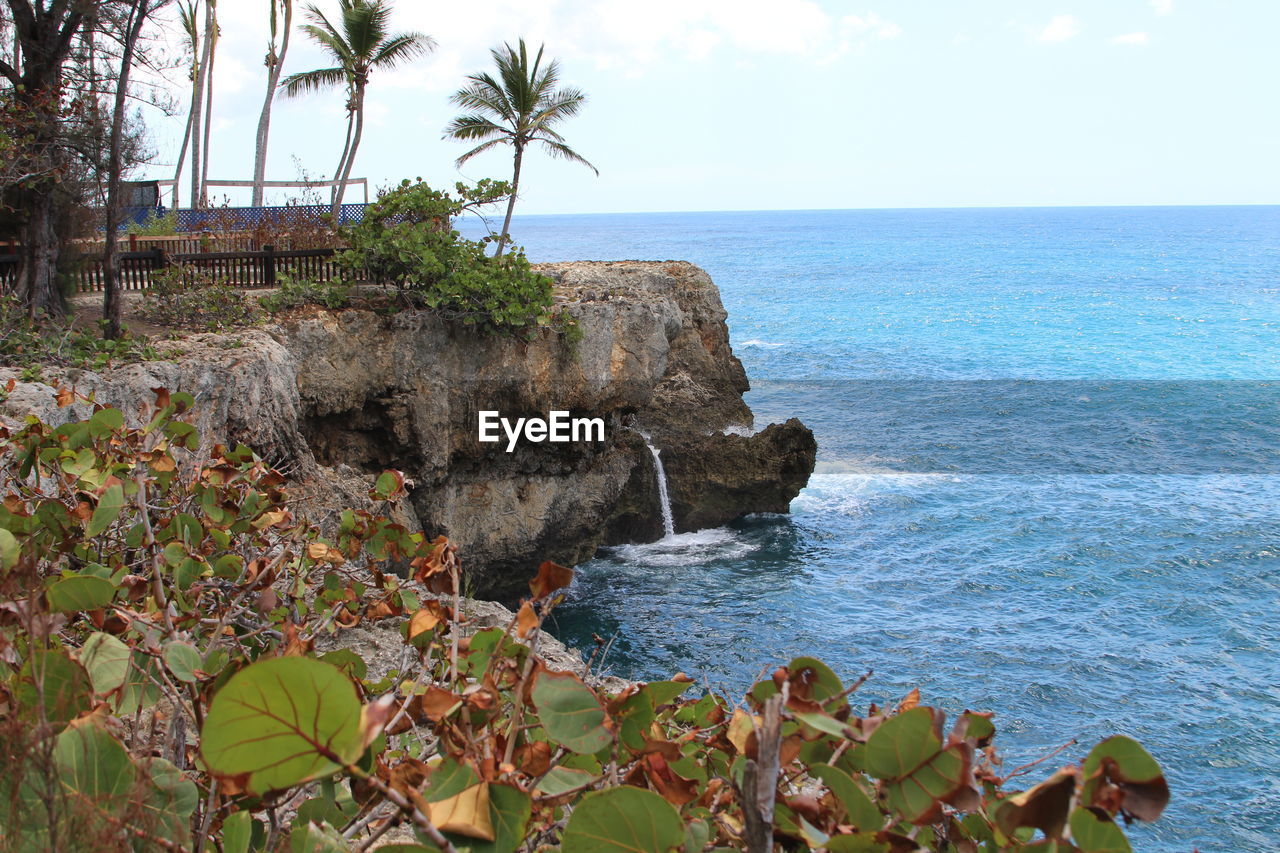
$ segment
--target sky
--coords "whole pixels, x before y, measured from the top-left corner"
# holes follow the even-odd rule
[[[485,177],[510,179],[511,156],[505,147],[454,167],[465,145],[440,138],[457,109],[448,100],[468,75],[490,68],[489,48],[523,37],[560,61],[563,81],[589,94],[582,113],[560,127],[570,144],[601,173],[536,152],[525,157],[519,214],[669,211],[1010,206],[1280,203],[1280,4],[1273,0],[833,0],[486,0],[479,4],[396,0],[392,29],[425,31],[439,44],[434,53],[369,81],[365,137],[352,173],[376,187],[419,176],[438,188]],[[217,61],[210,179],[252,179],[255,130],[265,91],[267,24],[264,0],[218,0],[222,32]],[[345,136],[344,96],[333,91],[276,100],[267,175],[269,179],[332,178]],[[171,177],[186,114],[184,101],[174,116],[147,115],[158,156],[145,177]],[[328,65],[320,49],[295,31],[284,73]],[[181,70],[169,74],[180,96],[188,85]],[[327,13],[338,0],[314,0]]]

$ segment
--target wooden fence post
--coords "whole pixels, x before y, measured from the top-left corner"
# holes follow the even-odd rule
[[[274,245],[268,244],[263,247],[263,285],[267,287],[276,287],[276,263]]]

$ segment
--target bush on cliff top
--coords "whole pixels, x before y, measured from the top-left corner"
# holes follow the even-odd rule
[[[159,389],[151,421],[141,429],[126,428],[121,411],[96,406],[90,418],[54,428],[34,420],[0,440],[0,849],[363,851],[399,823],[419,839],[396,851],[697,851],[726,849],[864,851],[961,850],[1128,851],[1119,818],[1156,819],[1169,796],[1160,768],[1135,741],[1115,736],[1034,787],[1016,793],[1005,786],[1031,768],[999,774],[990,715],[965,712],[946,730],[941,710],[921,705],[916,691],[893,708],[855,712],[848,700],[864,679],[846,685],[819,660],[797,657],[752,688],[740,705],[695,688],[686,676],[605,693],[574,674],[552,671],[536,653],[545,622],[573,571],[545,562],[529,585],[531,594],[507,626],[468,634],[459,604],[460,561],[454,548],[362,510],[344,512],[332,539],[294,515],[282,478],[245,447],[216,447],[208,460],[193,457],[199,438],[183,416],[193,399]],[[376,678],[350,649],[316,654],[316,638],[380,620],[394,620],[402,639],[399,668]],[[369,494],[375,503],[403,498],[404,477],[386,471]],[[388,560],[412,566],[412,582],[383,571]],[[81,402],[66,390],[59,403]]]
[[[509,197],[510,187],[504,182],[481,181],[475,186],[456,184],[457,199],[446,192],[434,190],[419,179],[382,194],[366,211],[362,221],[343,232],[351,247],[338,258],[357,276],[367,276],[373,283],[394,286],[402,297],[449,318],[501,332],[519,331],[547,321],[552,303],[551,281],[533,272],[525,256],[518,249],[501,257],[491,257],[484,253],[490,238],[477,242],[462,237],[452,226],[453,219],[465,212]]]

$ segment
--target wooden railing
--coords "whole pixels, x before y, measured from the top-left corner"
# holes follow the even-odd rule
[[[252,288],[277,286],[279,275],[285,274],[322,283],[344,279],[344,272],[335,260],[337,250],[329,248],[277,251],[271,244],[255,251],[171,252],[159,247],[136,251],[124,251],[119,254],[119,285],[121,290],[134,291],[150,288],[153,274],[176,265],[203,272],[213,278],[235,286]],[[78,293],[100,291],[106,286],[101,255],[83,258],[74,276]],[[12,290],[16,282],[20,257],[16,254],[0,254],[0,292]]]

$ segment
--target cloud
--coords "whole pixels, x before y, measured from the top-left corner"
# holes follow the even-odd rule
[[[1046,27],[1039,33],[1038,40],[1045,42],[1058,43],[1066,41],[1080,34],[1080,27],[1074,16],[1068,15],[1060,15],[1054,17]]]
[[[1171,14],[1173,10],[1173,4],[1174,0],[1149,0],[1150,4],[1157,15],[1163,16]]]
[[[895,38],[902,34],[902,28],[894,22],[885,20],[873,11],[863,16],[857,15],[847,15],[840,19],[839,28],[842,35],[847,38],[870,35],[883,40]]]
[[[1124,45],[1143,46],[1148,44],[1149,40],[1149,35],[1145,32],[1136,32],[1127,34],[1115,36],[1110,39],[1111,44]]]

